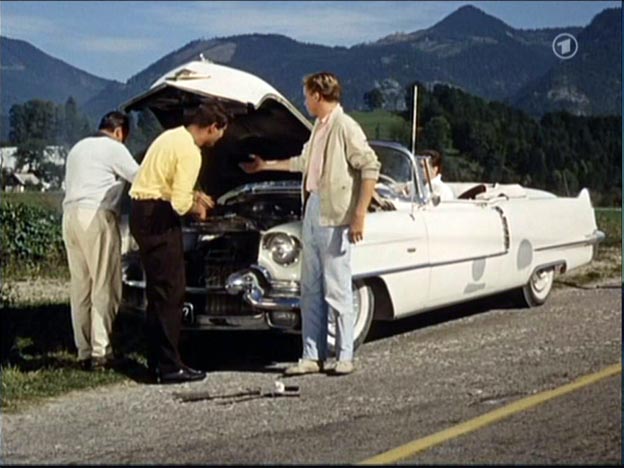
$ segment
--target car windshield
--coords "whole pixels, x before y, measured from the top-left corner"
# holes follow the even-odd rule
[[[380,176],[376,187],[381,196],[388,198],[396,198],[404,200],[411,200],[414,193],[414,181],[412,165],[410,158],[403,152],[395,148],[373,144],[372,147],[377,155],[381,165]]]

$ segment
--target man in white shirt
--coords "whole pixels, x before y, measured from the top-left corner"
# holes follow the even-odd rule
[[[442,170],[443,166],[442,155],[440,152],[433,150],[424,150],[419,152],[419,155],[423,155],[430,156],[430,161],[432,169],[432,175],[431,186],[434,194],[438,195],[440,197],[440,201],[444,201],[453,200],[455,197],[451,188],[442,181]]]
[[[119,227],[120,202],[125,182],[132,182],[138,169],[138,164],[124,145],[129,133],[129,120],[127,115],[116,111],[106,114],[101,120],[97,134],[83,139],[73,146],[67,157],[65,177],[66,192],[63,202],[63,237],[66,249],[71,279],[70,298],[72,322],[80,367],[85,370],[105,368],[111,366],[113,355],[111,336],[112,326],[121,298],[121,241]]]

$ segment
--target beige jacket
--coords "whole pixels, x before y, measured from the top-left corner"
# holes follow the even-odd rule
[[[323,170],[319,183],[319,188],[321,215],[320,224],[324,226],[340,226],[350,224],[360,194],[360,180],[365,179],[378,180],[380,165],[376,154],[368,144],[364,132],[356,121],[342,111],[342,107],[338,106],[335,110],[336,114],[330,123],[324,155]],[[303,172],[302,197],[305,201],[305,181],[309,166],[311,149],[320,119],[316,119],[310,138],[303,148],[301,155],[290,158],[289,167],[291,172]]]

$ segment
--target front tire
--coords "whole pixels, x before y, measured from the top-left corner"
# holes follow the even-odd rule
[[[549,268],[547,269],[537,270],[531,277],[528,283],[517,292],[517,301],[519,306],[530,308],[539,306],[545,303],[552,290],[554,282],[554,277],[555,273],[554,268]]]
[[[353,297],[353,302],[355,315],[354,336],[354,350],[356,350],[365,340],[370,330],[374,312],[374,295],[371,287],[363,281],[357,280],[352,283]],[[331,354],[335,355],[336,333],[335,321],[332,313],[330,310],[328,320],[328,349]]]

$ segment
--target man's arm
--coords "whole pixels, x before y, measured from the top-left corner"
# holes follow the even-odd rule
[[[345,142],[347,154],[346,155],[348,162],[353,168],[361,172],[362,179],[377,179],[379,175],[381,165],[375,152],[369,145],[364,132],[358,124],[354,122],[347,122],[343,128]]]
[[[238,165],[246,172],[251,174],[252,173],[269,170],[274,171],[290,171],[290,159],[282,160],[264,160],[256,155],[251,155],[253,160],[250,162],[243,162]]]
[[[304,172],[307,164],[309,141],[303,145],[301,154],[284,160],[264,160],[255,154],[251,154],[252,161],[238,164],[245,172],[250,174],[262,171],[279,171],[300,172]]]
[[[375,189],[376,179],[363,179],[361,182],[360,191],[356,208],[351,221],[349,231],[349,240],[353,243],[363,240],[364,222],[373,193]]]
[[[188,214],[192,214],[205,217],[206,210],[201,202],[195,200],[195,195],[193,189],[197,180],[201,166],[201,155],[198,149],[195,154],[186,154],[177,158],[175,172],[172,183],[171,192],[171,203],[174,210],[181,216]]]
[[[120,143],[121,146],[118,152],[117,152],[111,156],[113,170],[116,174],[126,180],[127,182],[132,183],[139,168],[138,164],[129,151],[124,145]]]
[[[359,125],[354,121],[345,123],[347,124],[342,129],[346,147],[346,157],[348,162],[354,169],[359,170],[361,175],[360,190],[356,207],[349,229],[349,240],[354,243],[363,240],[364,223],[367,212],[375,189],[375,185],[379,176],[380,165],[377,156],[368,143],[365,134]]]

